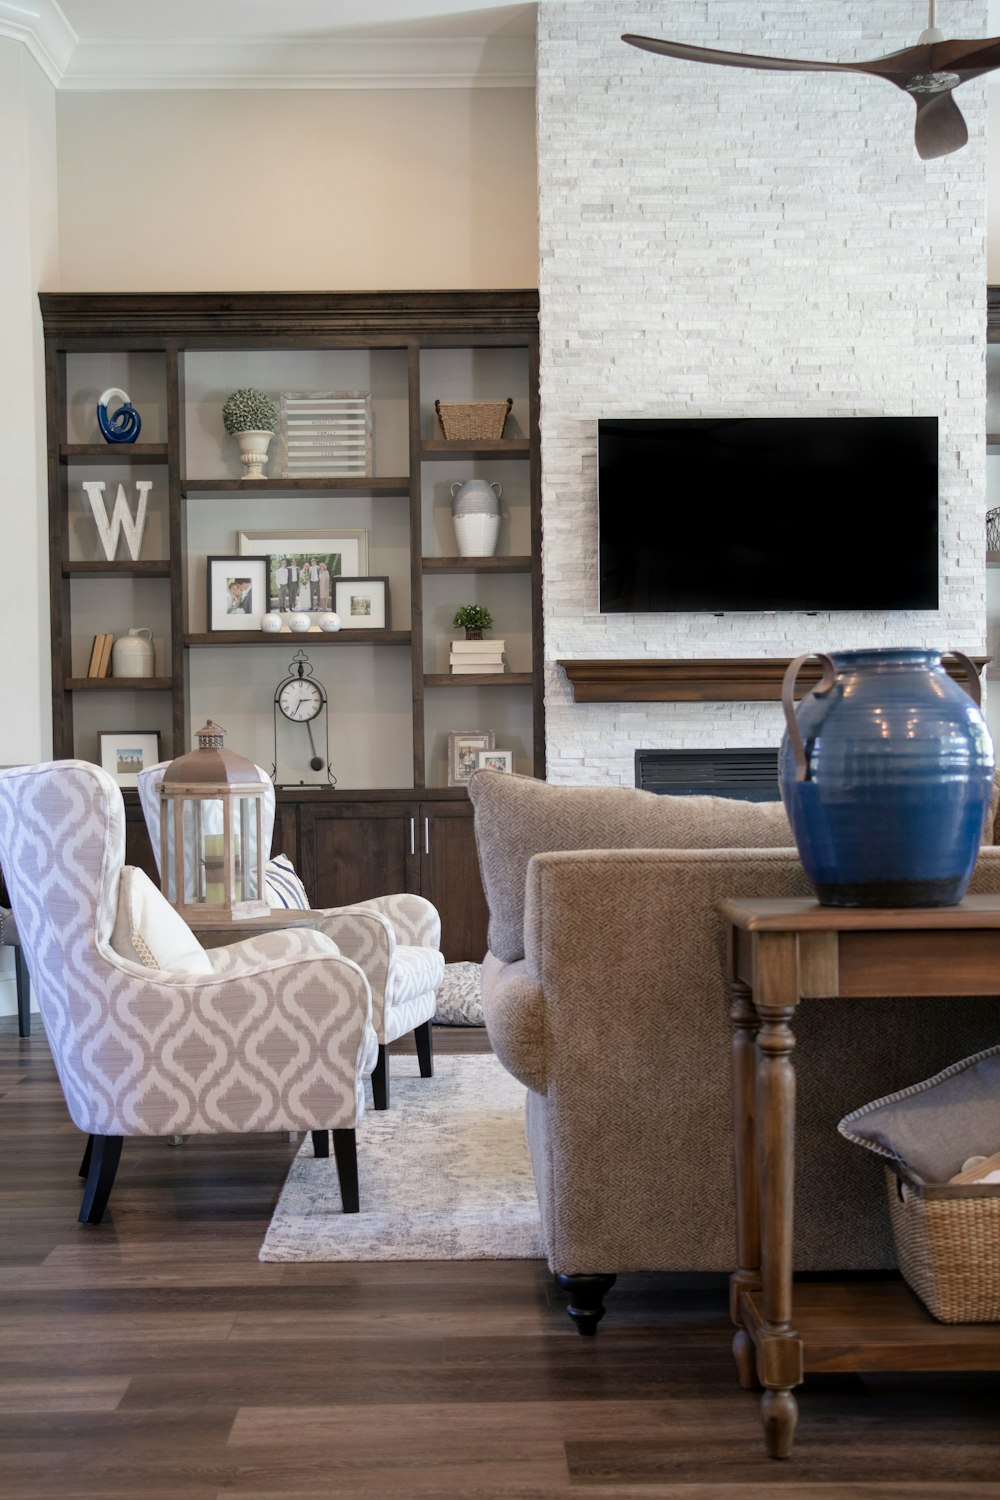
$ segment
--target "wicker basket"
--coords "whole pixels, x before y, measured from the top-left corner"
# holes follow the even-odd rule
[[[1000,1187],[993,1185],[969,1185],[962,1187],[921,1185],[901,1179],[888,1167],[886,1173],[890,1213],[900,1270],[906,1281],[936,1319],[946,1323],[1000,1322]]]
[[[436,400],[435,406],[445,438],[450,441],[467,440],[498,440],[502,438],[505,424],[514,400],[509,397],[505,401],[456,403],[446,403]]]

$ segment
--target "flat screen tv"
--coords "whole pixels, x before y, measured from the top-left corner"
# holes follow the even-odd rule
[[[602,419],[598,427],[599,550],[600,610],[605,613],[834,611],[935,609],[938,605],[938,422],[935,416]]]

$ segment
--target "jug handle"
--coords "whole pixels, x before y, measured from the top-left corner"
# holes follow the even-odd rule
[[[814,652],[802,654],[791,661],[784,674],[781,692],[781,700],[786,720],[789,739],[794,755],[796,781],[808,781],[809,762],[796,717],[794,703],[794,687],[799,671],[805,662],[815,659],[822,663],[823,670],[820,682],[812,691],[817,695],[830,691],[836,679],[836,670],[830,657],[823,653]]]
[[[490,486],[496,494],[498,501],[502,500],[502,487],[499,482],[492,482]]]
[[[981,706],[982,691],[980,678],[975,665],[967,655],[957,650],[949,649],[941,654],[954,658],[962,664],[967,675],[970,695],[977,707]]]
[[[450,492],[453,499],[456,492],[461,487],[462,481],[454,481],[450,487]]]
[[[142,636],[143,635],[147,637],[150,643],[152,643],[152,633],[150,628],[146,627],[140,627],[128,633]]]

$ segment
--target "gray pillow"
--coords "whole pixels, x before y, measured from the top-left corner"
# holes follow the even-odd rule
[[[537,853],[586,849],[633,849],[792,848],[795,843],[781,802],[753,803],[734,799],[706,796],[666,796],[625,788],[557,786],[526,777],[485,770],[475,772],[469,783],[479,861],[489,910],[489,948],[503,962],[515,962],[524,956],[523,930],[525,885],[528,862]]]

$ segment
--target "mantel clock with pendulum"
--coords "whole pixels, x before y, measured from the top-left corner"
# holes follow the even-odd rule
[[[336,779],[330,766],[329,747],[329,709],[326,690],[314,677],[314,668],[305,652],[299,650],[289,664],[289,674],[278,683],[274,695],[274,730],[275,736],[274,775],[276,786],[336,785]]]

